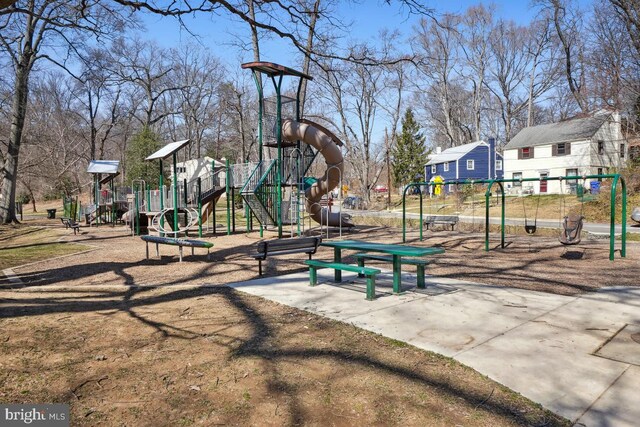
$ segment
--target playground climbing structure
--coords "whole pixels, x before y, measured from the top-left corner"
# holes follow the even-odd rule
[[[244,63],[241,68],[251,70],[257,87],[259,100],[258,109],[259,125],[258,130],[259,160],[239,193],[260,224],[260,228],[273,227],[277,229],[279,238],[283,236],[283,226],[291,225],[291,233],[300,235],[305,210],[311,218],[322,225],[345,227],[353,227],[350,216],[336,212],[332,213],[320,204],[321,198],[342,183],[343,159],[340,149],[342,142],[330,132],[316,123],[302,119],[300,98],[304,80],[312,80],[311,76],[284,66],[267,62]],[[318,179],[305,176],[319,153],[323,155],[327,168],[325,174]],[[282,95],[282,84],[285,77],[298,79],[297,91],[294,97]],[[263,82],[272,81],[274,95],[266,99]]]

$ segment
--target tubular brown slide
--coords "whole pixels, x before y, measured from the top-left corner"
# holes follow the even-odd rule
[[[321,153],[327,163],[327,169],[324,175],[305,192],[307,211],[312,219],[322,225],[349,227],[354,226],[350,215],[336,212],[329,212],[328,208],[320,206],[320,201],[323,196],[340,184],[341,177],[343,172],[343,157],[338,146],[343,144],[334,135],[330,136],[321,130],[321,126],[316,126],[313,122],[306,120],[302,123],[289,119],[284,119],[282,127],[282,138],[288,141],[301,141],[310,145]]]

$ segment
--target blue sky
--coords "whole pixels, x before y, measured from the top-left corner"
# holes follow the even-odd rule
[[[371,39],[383,28],[400,29],[403,34],[409,34],[417,20],[415,16],[407,16],[407,10],[401,10],[397,3],[387,4],[381,0],[363,0],[359,2],[344,2],[337,7],[343,21],[351,24],[349,38],[362,40]],[[243,58],[239,57],[238,48],[232,45],[240,40],[248,44],[247,25],[231,18],[228,14],[218,16],[201,14],[195,17],[185,17],[185,21],[192,32],[198,35],[201,43],[209,48],[229,66],[251,59],[249,51]],[[147,28],[146,36],[157,41],[161,46],[174,47],[193,40],[192,36],[178,25],[174,18],[162,18],[155,16],[146,16],[142,19]],[[497,16],[512,20],[524,25],[529,22],[536,12],[530,8],[530,0],[505,0],[495,2]],[[274,38],[262,42],[262,59],[295,67],[295,59],[290,57],[294,51],[286,41]],[[480,3],[476,0],[460,0],[456,1],[438,0],[427,0],[425,4],[440,13],[449,12],[463,12],[470,6]],[[592,0],[578,0],[582,6],[589,4]]]

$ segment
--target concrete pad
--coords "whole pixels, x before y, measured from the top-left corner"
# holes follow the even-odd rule
[[[319,284],[315,287],[308,287],[308,273],[297,274],[228,285],[237,289],[331,318],[353,324],[367,330],[454,358],[563,416],[573,421],[580,419],[586,425],[637,425],[628,421],[640,419],[640,391],[636,388],[640,374],[639,368],[622,359],[631,338],[619,344],[614,338],[627,324],[640,325],[640,288],[616,288],[577,297],[570,297],[433,277],[427,278],[427,290],[431,290],[432,295],[411,290],[400,295],[392,295],[381,285],[376,301],[365,301],[362,285]],[[319,282],[333,280],[333,270],[320,270]],[[608,342],[619,361],[602,357]],[[391,272],[385,269],[382,281],[390,280]],[[403,275],[403,279],[416,283],[414,275]],[[345,281],[356,279],[354,274],[343,274]],[[629,329],[627,336],[635,336],[638,331]]]
[[[580,333],[543,322],[529,322],[507,334],[497,337],[481,346],[459,355],[456,359],[533,400],[540,403],[545,407],[571,420],[576,420],[624,371],[628,365],[596,357],[588,353],[594,348],[581,342],[595,340],[586,333]]]
[[[612,360],[640,366],[640,325],[634,324],[626,324],[616,335],[595,353],[598,356]]]
[[[637,426],[640,419],[640,412],[638,384],[640,384],[640,367],[635,366],[631,366],[620,376],[586,412],[586,413],[577,420],[575,426],[628,427],[633,427]]]
[[[459,292],[440,295],[425,299],[416,299],[401,305],[396,305],[382,312],[365,313],[348,319],[350,323],[368,330],[404,341],[421,348],[433,351],[451,357],[478,346],[496,336],[501,335],[545,313],[550,309],[566,303],[570,298],[538,293],[532,293],[528,299],[524,293],[518,290],[472,285],[459,282],[456,286]]]

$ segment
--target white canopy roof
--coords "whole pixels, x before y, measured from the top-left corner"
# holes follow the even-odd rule
[[[171,155],[183,147],[191,141],[187,139],[179,141],[173,142],[166,145],[159,150],[152,154],[148,156],[145,160],[163,159]]]
[[[119,169],[119,160],[92,160],[89,164],[87,172],[93,174],[117,174]]]

